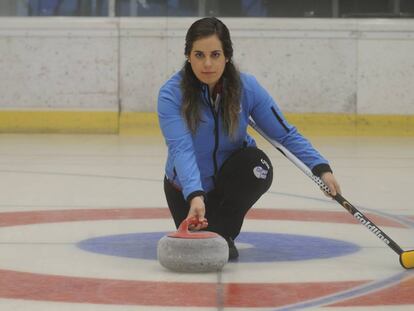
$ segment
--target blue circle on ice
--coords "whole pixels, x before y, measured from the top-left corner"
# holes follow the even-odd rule
[[[271,262],[294,261],[329,258],[352,254],[360,250],[360,247],[355,244],[339,240],[319,237],[301,235],[257,232],[242,232],[236,240],[236,246],[238,247],[240,256],[237,262]],[[91,252],[114,256],[152,260],[157,260],[157,243],[167,232],[146,232],[144,233],[138,233],[115,235],[98,237],[80,241],[77,245],[80,249]]]

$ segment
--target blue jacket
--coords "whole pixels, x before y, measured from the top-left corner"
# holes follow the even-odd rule
[[[255,140],[247,132],[249,115],[263,131],[271,138],[282,144],[308,166],[316,175],[320,175],[323,171],[330,171],[328,163],[312,146],[309,141],[299,134],[296,128],[287,122],[274,100],[252,75],[241,73],[242,90],[241,95],[241,108],[237,138],[232,140],[224,131],[221,115],[214,113],[210,99],[208,85],[200,84],[201,116],[202,121],[193,136],[181,114],[182,94],[180,86],[181,78],[181,71],[174,75],[160,88],[158,102],[158,114],[160,126],[168,148],[168,156],[165,169],[167,179],[182,190],[184,197],[188,200],[195,196],[209,191],[214,188],[214,177],[223,163],[234,151],[246,146],[256,146]]]

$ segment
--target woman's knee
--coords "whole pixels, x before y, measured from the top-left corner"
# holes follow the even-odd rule
[[[219,172],[217,178],[217,189],[224,191],[236,191],[242,195],[244,191],[248,193],[254,192],[261,195],[269,189],[272,183],[273,177],[273,167],[271,162],[267,155],[261,150],[255,147],[248,147],[237,151],[226,160]]]

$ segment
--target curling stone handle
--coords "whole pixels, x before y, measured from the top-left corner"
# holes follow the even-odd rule
[[[188,227],[192,224],[193,225],[197,225],[201,223],[198,218],[194,217],[190,218],[187,218],[182,221],[177,231],[177,232],[184,233],[189,233]]]
[[[196,239],[215,238],[219,236],[217,233],[206,231],[196,231],[198,232],[190,231],[188,230],[190,225],[197,225],[202,224],[206,226],[208,226],[208,224],[206,220],[205,221],[201,221],[196,217],[190,217],[192,218],[187,218],[182,221],[179,227],[176,232],[168,234],[168,237],[177,238]]]

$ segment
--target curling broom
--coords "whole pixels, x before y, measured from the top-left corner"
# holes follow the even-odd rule
[[[250,119],[249,122],[250,126],[255,129],[258,133],[278,150],[296,166],[316,183],[322,190],[328,194],[341,205],[362,224],[399,255],[400,264],[406,269],[410,269],[414,268],[414,250],[405,251],[392,239],[383,231],[341,195],[337,193],[335,196],[332,196],[330,191],[326,184],[322,180],[322,179],[314,175],[310,169],[294,155],[288,150],[276,141],[270,138],[258,127],[254,121]]]

